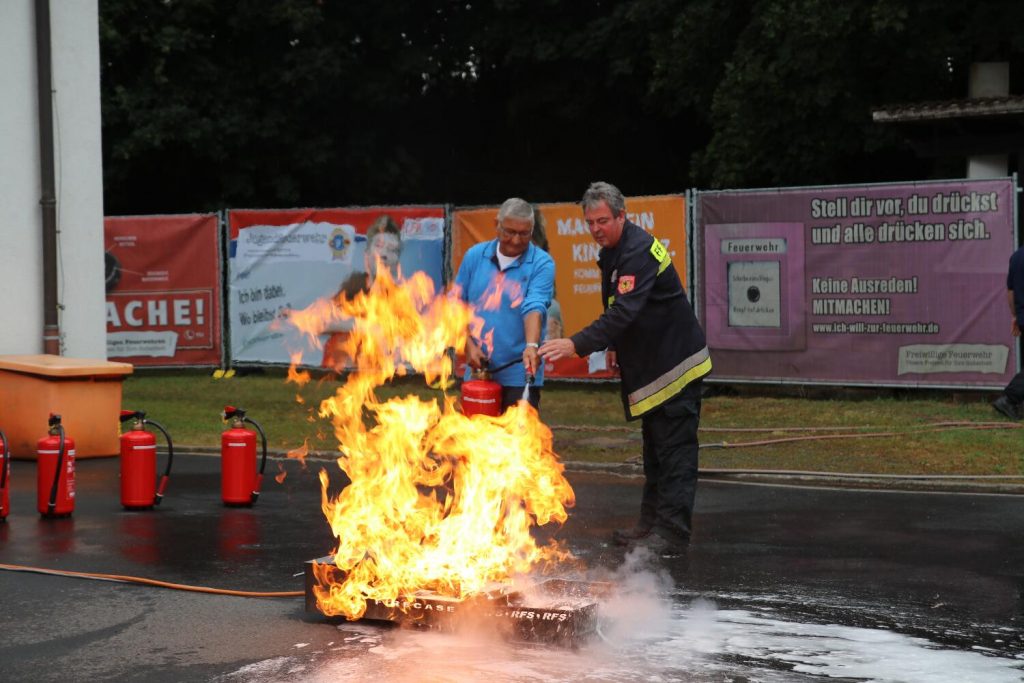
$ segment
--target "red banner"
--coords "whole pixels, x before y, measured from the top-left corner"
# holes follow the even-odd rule
[[[219,220],[215,214],[166,216],[110,217],[105,218],[107,357],[144,366],[216,366],[222,363],[221,281],[219,249]]]

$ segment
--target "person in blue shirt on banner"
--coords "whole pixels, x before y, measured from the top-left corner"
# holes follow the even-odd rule
[[[523,397],[528,375],[532,377],[528,397],[530,404],[539,409],[540,388],[543,384],[543,366],[538,351],[546,325],[546,318],[554,287],[555,266],[552,256],[531,242],[534,229],[534,210],[528,202],[519,198],[510,198],[503,203],[498,211],[496,239],[474,245],[465,254],[455,279],[461,299],[474,306],[483,323],[482,329],[471,335],[466,347],[467,370],[465,379],[470,379],[473,370],[488,368],[496,370],[491,378],[502,386],[502,412]]]
[[[387,268],[393,278],[397,277],[402,246],[402,237],[401,230],[393,218],[385,214],[374,220],[367,230],[364,257],[365,270],[352,272],[342,283],[338,291],[334,296],[336,300],[345,299],[352,300],[361,292],[369,292],[379,267]],[[338,371],[349,369],[352,361],[343,350],[344,345],[353,326],[352,319],[344,319],[336,322],[321,332],[330,335],[324,345],[321,366]]]

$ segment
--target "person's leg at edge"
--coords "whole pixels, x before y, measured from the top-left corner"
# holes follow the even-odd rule
[[[1003,394],[998,397],[992,404],[993,408],[1003,415],[1011,419],[1020,420],[1024,415],[1024,372],[1016,374],[1011,380],[1004,390]]]
[[[1015,375],[1004,390],[1004,394],[1014,403],[1019,405],[1024,402],[1024,372],[1020,372]]]

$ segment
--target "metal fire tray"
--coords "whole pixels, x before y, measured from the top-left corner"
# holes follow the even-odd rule
[[[564,579],[547,579],[523,590],[508,592],[505,586],[463,599],[448,597],[423,589],[393,601],[368,600],[363,619],[398,623],[402,625],[449,631],[457,630],[463,625],[475,628],[489,625],[504,636],[523,640],[575,645],[596,633],[600,597],[610,593],[610,585]],[[318,607],[313,588],[317,581],[313,570],[314,565],[327,569],[340,582],[344,575],[334,564],[330,555],[305,562],[305,609],[307,613],[325,616]],[[345,617],[325,617],[331,621],[341,621]]]

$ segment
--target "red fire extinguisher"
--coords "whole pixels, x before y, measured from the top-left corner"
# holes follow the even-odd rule
[[[0,460],[0,522],[4,522],[9,512],[10,506],[9,499],[10,453],[8,441],[4,432],[0,429],[0,449],[2,449],[2,460]]]
[[[491,379],[492,375],[517,363],[521,360],[518,358],[492,369],[488,368],[486,358],[481,368],[472,373],[473,379],[464,382],[462,386],[462,410],[465,415],[470,416],[479,414],[498,417],[502,412],[502,385]]]
[[[39,440],[37,444],[37,510],[43,517],[64,517],[72,515],[75,505],[75,447],[73,439],[66,436],[61,421],[61,416],[51,413],[48,420],[49,435]]]
[[[246,415],[243,409],[227,405],[222,414],[223,419],[231,422],[231,427],[222,433],[222,469],[221,484],[222,500],[226,506],[251,506],[258,499],[267,457],[267,440],[264,431],[260,425]],[[255,433],[243,426],[247,422],[255,426],[259,433],[262,441],[262,459],[258,475],[255,470],[256,448]]]
[[[125,509],[150,509],[160,504],[168,482],[173,459],[173,446],[171,438],[166,429],[155,421],[146,419],[144,411],[121,411],[119,420],[123,424],[134,419],[130,432],[126,431],[120,438],[120,477],[121,503]],[[166,468],[157,487],[156,478],[156,437],[144,429],[147,424],[154,426],[163,434],[167,442],[168,456]]]
[[[502,386],[490,378],[490,373],[483,371],[477,371],[472,374],[474,379],[464,382],[462,386],[462,409],[464,414],[468,416],[478,415],[499,416],[501,412],[502,394]]]

